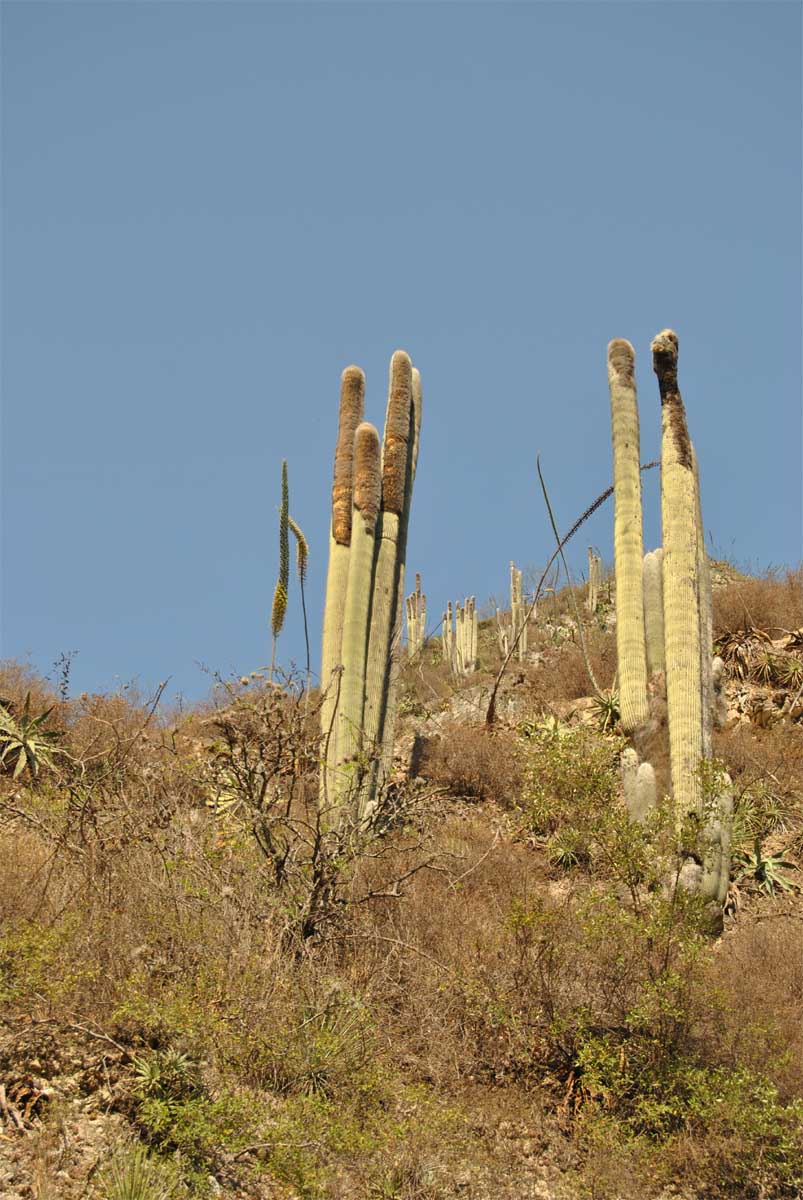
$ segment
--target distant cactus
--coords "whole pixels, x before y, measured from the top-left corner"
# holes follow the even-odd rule
[[[623,339],[614,339],[608,346],[608,364],[614,460],[615,537],[614,541],[617,615],[616,628],[621,718],[623,731],[629,735],[647,723],[649,717],[642,581],[642,560],[643,556],[639,424],[634,369],[634,353],[632,345]]]
[[[412,659],[418,656],[423,649],[426,629],[426,595],[422,593],[420,574],[416,574],[416,590],[408,596],[406,602],[406,608],[408,639],[407,641],[408,657]]]
[[[507,655],[510,648],[516,642],[516,653],[519,661],[524,661],[528,647],[528,609],[523,597],[522,572],[511,560],[510,567],[510,624],[506,624],[499,610],[496,611],[499,644],[503,658]]]
[[[586,608],[590,615],[596,614],[599,604],[599,592],[602,575],[602,559],[594,552],[593,547],[588,547],[588,588],[586,602]]]
[[[458,677],[466,676],[475,670],[477,658],[478,621],[474,596],[466,599],[463,605],[456,603],[454,609],[450,600],[443,615],[442,634],[443,657],[449,664],[452,674]]]

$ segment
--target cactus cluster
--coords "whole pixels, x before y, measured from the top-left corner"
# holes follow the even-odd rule
[[[462,605],[457,601],[453,607],[450,600],[442,618],[442,644],[444,660],[449,664],[452,674],[457,677],[464,677],[475,670],[477,661],[477,645],[478,623],[475,600],[473,596],[466,599]]]
[[[363,421],[365,382],[363,371],[353,366],[343,371],[332,497],[332,519],[323,630],[321,685],[324,693],[321,708],[323,751],[321,789],[323,801],[334,814],[348,813],[359,821],[372,813],[384,767],[390,762],[395,721],[398,644],[400,638],[405,559],[410,503],[416,466],[421,408],[421,380],[407,353],[397,350],[391,358],[389,393],[382,446],[375,426]]]
[[[713,715],[721,689],[721,672],[712,666],[712,624],[710,579],[703,537],[698,466],[677,381],[678,338],[672,330],[665,330],[652,341],[653,366],[658,380],[662,411],[661,487],[662,548],[643,556],[638,417],[632,345],[618,338],[610,343],[608,353],[614,456],[617,645],[623,731],[636,735],[649,721],[648,678],[653,688],[665,686],[668,715],[671,782],[678,827],[691,815],[701,831],[696,853],[701,865],[692,884],[706,900],[721,902],[728,888],[732,803],[727,776],[706,783],[706,769],[711,758]],[[655,772],[630,749],[623,754],[622,771],[626,803],[633,818],[642,822],[655,800]]]
[[[408,657],[412,659],[419,655],[423,649],[426,631],[426,595],[422,593],[420,574],[416,574],[416,584],[415,591],[406,598],[407,638]]]

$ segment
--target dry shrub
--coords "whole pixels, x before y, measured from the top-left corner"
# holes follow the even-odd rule
[[[534,671],[533,684],[535,693],[541,701],[547,705],[589,696],[594,692],[579,642],[564,643],[560,648],[545,646],[543,660]],[[600,688],[610,688],[616,672],[616,648],[614,632],[587,627],[584,632],[589,660]]]
[[[754,627],[764,630],[776,637],[783,631],[803,628],[803,565],[796,568],[787,568],[784,572],[770,571],[763,576],[731,582],[713,592],[714,637],[718,638],[729,632]]]
[[[747,913],[726,936],[711,968],[712,983],[727,997],[726,1022],[719,1032],[721,1040],[720,1052],[725,1059],[746,1061],[769,1072],[787,1101],[803,1096],[803,956],[798,952],[803,938],[803,914],[789,910],[760,914],[754,918]]]
[[[437,785],[447,788],[454,796],[472,800],[491,800],[508,805],[517,802],[521,783],[521,778],[517,739],[507,731],[455,723],[445,727],[439,737],[427,742],[421,760],[420,773]]]

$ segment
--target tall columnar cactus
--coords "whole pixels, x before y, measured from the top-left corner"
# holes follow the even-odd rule
[[[324,626],[322,682],[327,691],[322,709],[322,729],[327,763],[322,773],[322,791],[338,811],[346,800],[354,800],[354,816],[364,817],[372,810],[382,770],[390,762],[396,709],[395,684],[403,602],[404,565],[411,495],[416,466],[421,408],[420,377],[404,351],[397,351],[391,360],[390,387],[382,451],[375,427],[361,422],[365,379],[356,367],[344,372],[333,494],[333,519]]]
[[[615,535],[614,539],[617,619],[616,627],[621,719],[623,731],[629,735],[646,724],[649,718],[642,582],[643,537],[642,530],[639,423],[634,369],[635,357],[632,345],[623,339],[614,339],[608,346],[608,368],[611,408],[614,468]]]
[[[406,352],[396,350],[391,359],[382,459],[382,503],[373,580],[373,609],[371,619],[366,685],[365,740],[367,749],[374,750],[381,741],[393,638],[397,613],[400,568],[399,545],[400,526],[405,508],[407,470],[410,447],[412,404],[412,364]]]
[[[662,577],[663,549],[659,548],[644,555],[643,564],[643,594],[645,629],[647,664],[650,677],[663,674],[665,665],[664,652],[663,586]]]
[[[351,763],[362,750],[363,721],[366,689],[366,667],[371,616],[373,574],[377,527],[381,498],[381,454],[378,430],[367,421],[357,427],[354,444],[352,531],[343,621],[342,648],[343,675],[337,725],[337,765]]]
[[[323,626],[321,678],[322,699],[321,711],[325,764],[321,771],[321,790],[331,801],[334,797],[334,772],[337,760],[337,733],[335,716],[342,684],[340,672],[343,623],[352,528],[352,488],[354,443],[356,430],[363,418],[365,378],[361,369],[352,365],[343,370],[341,381],[338,436],[336,445],[332,494],[332,514],[329,543],[329,556]]]
[[[416,574],[416,590],[408,596],[406,602],[406,608],[408,639],[407,641],[408,657],[412,659],[419,655],[423,649],[426,629],[426,595],[422,593],[420,574]]]
[[[678,338],[670,329],[658,334],[652,343],[653,363],[658,380],[662,409],[661,492],[666,689],[668,710],[671,772],[675,807],[680,820],[686,814],[703,815],[703,793],[699,770],[705,749],[701,627],[701,593],[699,573],[698,501],[693,452],[677,377]]]
[[[704,527],[702,517],[699,470],[696,454],[692,446],[692,455],[696,502],[697,564],[697,573],[699,600],[701,670],[701,690],[703,717],[703,753],[706,760],[713,755],[712,731],[715,702],[713,672],[713,612],[711,580],[707,554],[705,548]]]

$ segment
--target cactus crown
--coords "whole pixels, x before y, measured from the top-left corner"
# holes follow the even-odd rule
[[[348,546],[351,540],[352,503],[352,480],[355,430],[362,419],[364,408],[365,376],[360,367],[350,366],[342,372],[341,383],[339,425],[335,456],[334,476],[332,494],[332,535],[338,544]]]
[[[403,350],[394,352],[391,360],[389,396],[384,435],[383,460],[382,509],[400,516],[404,507],[410,426],[412,387],[412,365],[409,357]]]
[[[353,469],[353,506],[361,514],[367,532],[374,532],[379,511],[381,495],[381,483],[380,466],[381,456],[379,435],[375,426],[368,422],[362,422],[357,428],[354,438]]]

